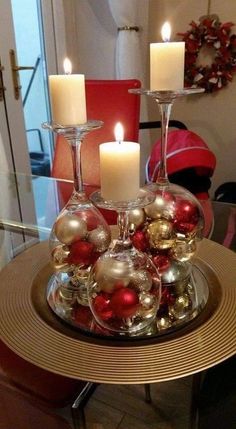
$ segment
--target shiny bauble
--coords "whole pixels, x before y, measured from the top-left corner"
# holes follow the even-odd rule
[[[130,283],[134,289],[135,289],[148,292],[152,287],[153,278],[152,277],[150,273],[146,270],[136,270],[138,271],[133,271],[130,277]]]
[[[163,317],[158,317],[157,320],[156,325],[157,323],[157,327],[159,331],[166,330],[172,327],[172,321],[171,319],[168,315]]]
[[[139,296],[137,292],[136,292],[132,289],[128,287],[124,287],[117,290],[112,294],[110,302],[110,305],[114,315],[118,318],[128,318],[132,317],[136,314],[139,307]]]
[[[146,216],[143,208],[137,208],[130,210],[128,214],[129,224],[129,228],[130,232],[132,232],[136,230],[138,228],[144,223]]]
[[[51,257],[51,261],[55,270],[69,271],[70,267],[68,264],[69,247],[65,245],[59,244],[52,250]]]
[[[142,230],[138,230],[131,236],[131,240],[136,249],[137,249],[142,252],[148,252],[149,248],[150,248],[149,244],[149,240],[146,232]]]
[[[109,250],[99,258],[92,268],[90,272],[88,283],[88,298],[90,307],[95,319],[98,324],[109,331],[132,335],[148,327],[154,319],[159,305],[161,293],[161,286],[160,277],[157,270],[151,260],[147,255],[136,250],[133,246],[127,247],[116,243],[113,248]]]
[[[97,295],[94,299],[94,309],[99,318],[103,321],[109,320],[113,316],[113,312],[110,303],[110,295],[106,294],[104,292],[99,295]]]
[[[94,229],[88,233],[88,242],[93,243],[94,247],[97,252],[103,252],[107,250],[110,244],[111,240],[111,235],[110,230],[105,229],[103,226],[98,226],[98,227]]]
[[[139,296],[139,303],[140,303],[138,312],[140,316],[145,316],[146,318],[151,317],[152,317],[153,313],[153,309],[155,297],[153,294],[146,292],[142,292]]]
[[[149,239],[149,243],[152,248],[162,250],[171,248],[173,245],[175,240],[175,236],[173,228],[173,223],[165,219],[159,219],[150,223],[147,228],[147,234]]]
[[[129,278],[133,271],[131,270],[127,261],[120,261],[116,259],[107,258],[103,257],[105,258],[100,258],[94,266],[94,279],[98,286],[98,290],[108,293],[112,293],[119,288],[124,287],[128,285],[130,280]]]
[[[68,256],[68,262],[71,264],[79,265],[84,267],[88,266],[93,263],[95,256],[95,249],[93,244],[86,241],[78,241],[74,243],[69,247],[70,251],[70,252]]]
[[[169,306],[169,314],[170,316],[176,318],[174,319],[180,320],[188,317],[190,312],[191,312],[192,306],[192,302],[188,294],[186,293],[177,297],[176,298],[174,304]]]
[[[93,319],[93,317],[89,308],[81,305],[76,305],[78,306],[75,306],[72,312],[71,317],[72,320],[74,325],[87,329],[85,330],[92,329]]]
[[[160,274],[161,274],[166,270],[169,268],[171,261],[169,256],[165,254],[158,253],[158,254],[153,256],[152,259],[152,260],[154,264],[157,268]]]
[[[150,183],[146,185],[146,188],[157,195],[155,201],[144,209],[147,217],[145,224],[154,222],[152,220],[161,219],[168,220],[173,223],[176,236],[181,239],[185,237],[192,238],[195,236],[199,239],[201,239],[204,226],[204,217],[201,205],[197,198],[186,189],[180,186],[168,182],[164,183]]]
[[[86,285],[88,279],[89,273],[89,267],[85,268],[82,266],[78,265],[73,267],[73,271],[72,271],[70,280],[72,285],[79,287],[82,285]]]
[[[172,260],[169,266],[162,274],[162,280],[163,290],[165,286],[168,287],[171,292],[175,294],[179,294],[183,293],[186,289],[188,285],[190,277],[191,269],[191,265],[187,263],[183,263],[178,261]]]
[[[96,261],[110,245],[110,228],[101,213],[86,196],[83,192],[77,192],[74,190],[68,202],[55,221],[49,239],[49,245],[51,260],[54,270],[54,272],[49,281],[47,292],[47,301],[49,305],[56,314],[64,320],[68,321],[64,308],[69,299],[69,293],[73,294],[73,299],[67,309],[71,306],[71,311],[77,313],[78,307],[88,307],[88,293],[87,289],[89,272]],[[73,323],[71,314],[69,322]],[[58,302],[56,296],[60,298]]]
[[[176,201],[175,212],[174,226],[176,231],[180,233],[187,234],[193,233],[196,229],[200,219],[200,211],[197,205],[193,202],[186,199],[180,199]]]
[[[164,192],[158,192],[156,193],[156,197],[153,203],[150,204],[145,207],[144,210],[147,216],[152,219],[157,219],[161,218],[165,219],[170,220],[173,218],[174,214],[174,203],[175,199],[173,195],[172,195],[168,192],[162,191]]]
[[[57,220],[55,224],[54,229],[55,235],[59,242],[63,243],[68,245],[73,243],[86,237],[87,233],[87,226],[85,221],[79,217],[73,214],[67,213],[61,215]]]
[[[172,258],[181,262],[186,262],[188,261],[195,255],[197,248],[196,240],[193,238],[194,239],[186,240],[176,240],[175,244],[174,245],[171,249],[169,254]]]

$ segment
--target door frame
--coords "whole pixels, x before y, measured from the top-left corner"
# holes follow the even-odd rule
[[[65,19],[65,11],[63,3],[63,0],[39,0],[41,4],[41,8],[43,24],[43,28],[45,45],[45,53],[47,65],[47,69],[48,75],[53,74],[64,73],[63,68],[63,60],[66,56],[66,42]]]

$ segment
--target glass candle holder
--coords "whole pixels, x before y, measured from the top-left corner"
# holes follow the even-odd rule
[[[101,213],[88,198],[84,192],[81,168],[81,145],[86,134],[102,126],[102,121],[88,121],[87,123],[74,126],[61,126],[57,124],[43,124],[43,127],[65,137],[71,149],[72,162],[73,166],[74,189],[70,198],[66,205],[59,214],[53,225],[49,241],[51,261],[53,267],[54,273],[48,284],[47,299],[50,306],[56,314],[65,320],[70,320],[75,309],[78,304],[88,307],[87,288],[88,277],[92,266],[101,254],[108,249],[111,239],[111,233],[108,225]]]
[[[130,239],[129,228],[129,210],[149,204],[154,199],[154,195],[149,191],[141,189],[137,200],[126,202],[107,201],[102,198],[100,192],[93,193],[91,197],[93,201],[97,206],[108,209],[117,211],[118,215],[118,225],[119,235],[112,248],[99,257],[91,270],[89,278],[88,295],[90,308],[97,323],[101,326],[109,331],[125,335],[134,335],[144,330],[152,323],[156,316],[160,301],[161,293],[160,277],[154,264],[148,256],[134,247]]]
[[[203,238],[204,220],[203,210],[200,203],[194,195],[184,188],[169,182],[166,164],[167,143],[169,120],[174,99],[184,96],[203,92],[205,90],[199,89],[183,89],[175,91],[153,91],[141,89],[129,91],[150,96],[157,102],[161,117],[161,152],[160,161],[157,172],[157,181],[146,184],[146,189],[154,193],[155,197],[154,201],[137,213],[131,211],[129,222],[132,233],[132,242],[138,249],[147,253],[160,272],[163,287],[161,303],[158,315],[163,319],[166,328],[180,318],[187,318],[192,309],[192,302],[196,300],[190,289],[191,260],[196,253],[198,241]]]

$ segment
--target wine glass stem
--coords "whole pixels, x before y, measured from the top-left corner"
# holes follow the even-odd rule
[[[73,170],[74,190],[78,193],[82,193],[84,192],[83,185],[82,177],[81,162],[81,145],[82,141],[80,139],[76,138],[70,142],[71,146],[72,158]]]
[[[168,130],[170,115],[172,106],[172,102],[170,102],[162,103],[158,102],[159,109],[161,116],[161,154],[159,168],[158,167],[157,183],[161,184],[163,185],[168,184],[168,178],[167,169],[166,158],[167,146]]]
[[[131,243],[129,231],[129,211],[125,210],[123,211],[119,211],[118,214],[117,223],[119,231],[118,242],[122,243],[123,245],[127,245],[127,246],[131,245]]]

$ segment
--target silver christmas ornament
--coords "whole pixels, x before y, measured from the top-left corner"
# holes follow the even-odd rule
[[[129,223],[129,229],[130,231],[134,231],[140,226],[144,223],[146,216],[145,217],[145,212],[143,208],[136,208],[134,209],[129,211],[128,215]]]
[[[88,241],[92,243],[94,245],[97,252],[103,252],[108,249],[109,246],[111,241],[111,235],[110,231],[106,229],[101,226],[99,226],[99,227],[93,230],[88,233]]]
[[[61,243],[69,245],[73,243],[86,237],[87,233],[87,225],[85,221],[77,216],[69,213],[68,213],[58,218],[55,224],[55,235],[56,237]]]

